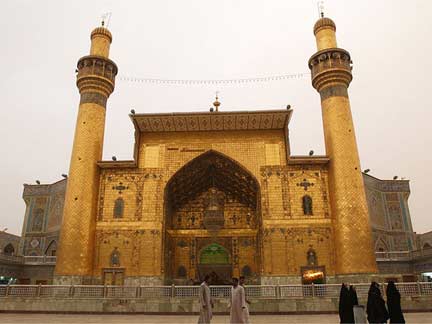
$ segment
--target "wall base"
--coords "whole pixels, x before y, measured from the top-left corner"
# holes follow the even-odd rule
[[[124,286],[160,286],[164,285],[164,282],[162,278],[157,276],[137,276],[135,277],[126,277],[124,280]]]
[[[84,285],[93,284],[93,278],[88,276],[76,276],[67,275],[69,276],[59,275],[54,275],[53,280],[53,284],[56,285]]]
[[[60,313],[64,312],[89,313],[147,313],[151,314],[164,313],[190,314],[199,312],[199,299],[156,298],[140,299],[82,299],[48,298],[36,298],[2,297],[0,300],[0,312],[51,312]],[[338,298],[316,298],[280,299],[255,299],[251,298],[250,310],[251,314],[280,313],[336,313],[338,310]],[[420,296],[416,297],[402,297],[401,302],[403,311],[432,311],[432,296]],[[214,300],[215,304],[214,313],[222,313],[226,314],[228,311],[228,298]],[[366,301],[363,297],[359,299],[360,304],[365,305]]]

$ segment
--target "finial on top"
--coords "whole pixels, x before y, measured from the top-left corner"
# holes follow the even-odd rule
[[[319,17],[322,18],[324,17],[324,1],[317,1],[317,5],[318,9]]]
[[[104,27],[105,23],[103,19],[101,22],[101,26]]]
[[[215,111],[218,112],[218,107],[222,104],[218,101],[219,97],[218,99],[218,93],[220,92],[216,91],[216,95],[215,99],[216,99],[214,103],[213,104],[215,108]]]

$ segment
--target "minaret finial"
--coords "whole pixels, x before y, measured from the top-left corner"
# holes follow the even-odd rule
[[[102,14],[101,19],[102,19],[101,24],[102,27],[104,27],[106,22],[106,27],[108,27],[112,13],[111,12],[107,12],[107,13]]]
[[[321,18],[325,17],[324,16],[324,1],[319,1],[318,0],[317,5],[319,16]]]
[[[218,100],[219,99],[218,97],[219,91],[216,91],[215,102],[213,104],[215,108],[215,111],[218,112],[218,109],[221,104]]]

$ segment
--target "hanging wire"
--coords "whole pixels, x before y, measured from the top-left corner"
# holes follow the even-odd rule
[[[269,82],[286,80],[293,79],[299,79],[307,77],[311,77],[309,72],[304,72],[306,73],[301,73],[271,76],[265,77],[259,77],[236,79],[216,79],[212,80],[200,79],[170,79],[148,78],[144,78],[129,76],[120,75],[117,79],[121,81],[129,82],[142,83],[167,84],[165,85],[211,85],[251,83]]]

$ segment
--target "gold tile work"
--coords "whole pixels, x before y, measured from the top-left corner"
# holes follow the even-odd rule
[[[330,201],[335,224],[336,267],[339,274],[376,272],[376,263],[372,241],[372,237],[361,170],[348,97],[330,97],[322,102],[323,112],[324,133],[327,153],[331,158],[329,169],[329,185],[331,197]],[[353,251],[364,251],[361,253],[353,253]]]
[[[144,147],[143,152],[144,150],[144,168],[155,168],[159,167],[159,159],[160,147],[159,145],[155,145],[153,146],[148,146]]]
[[[64,207],[60,242],[55,271],[56,276],[65,276],[75,275],[83,277],[91,276],[93,272],[95,245],[95,230],[99,193],[100,172],[96,162],[102,159],[102,153],[105,124],[106,103],[107,99],[114,89],[115,77],[117,73],[117,67],[115,63],[108,59],[109,48],[112,38],[110,33],[106,28],[98,27],[91,34],[91,55],[81,58],[77,65],[77,84],[81,97],[77,119]]]
[[[321,101],[326,152],[330,159],[329,166],[329,190],[330,202],[334,224],[334,243],[336,255],[336,274],[377,273],[372,235],[367,206],[364,186],[347,89],[352,79],[352,61],[350,55],[347,51],[336,47],[335,24],[330,18],[320,18],[314,26],[318,52],[309,59],[309,66],[312,72],[312,84],[320,94]]]
[[[55,270],[57,275],[91,275],[93,269],[94,235],[95,219],[98,195],[99,179],[99,172],[96,162],[101,159],[102,155],[105,115],[105,108],[97,104],[85,103],[80,106],[76,128],[65,201],[59,251]]]
[[[266,160],[266,165],[280,165],[280,151],[279,144],[265,144]]]
[[[247,130],[243,131],[232,131],[182,132],[142,133],[140,140],[141,146],[139,150],[140,161],[138,162],[140,168],[144,168],[144,158],[146,146],[153,145],[163,144],[167,147],[161,154],[164,160],[163,165],[165,168],[165,179],[169,179],[172,175],[186,163],[196,157],[209,150],[214,150],[228,156],[243,166],[256,177],[258,178],[260,166],[266,165],[265,148],[265,144],[279,144],[280,148],[281,164],[285,166],[286,162],[285,137],[283,131],[275,130],[262,131]]]
[[[307,226],[310,224],[305,223],[306,227],[269,227],[264,230],[264,255],[263,260],[264,274],[272,276],[301,275],[301,266],[308,266],[307,257],[307,253],[309,249],[313,249],[316,253],[319,266],[325,266],[327,276],[335,274],[333,245],[332,238],[332,231],[331,227],[312,226]]]
[[[351,79],[349,52],[335,48],[334,25],[330,19],[323,19],[315,26],[319,51],[310,60],[314,87],[321,93],[323,120],[327,157],[298,157],[287,160],[288,139],[285,130],[291,111],[264,113],[181,114],[170,117],[162,114],[138,115],[134,121],[136,128],[136,162],[103,163],[102,170],[96,165],[102,155],[106,100],[113,89],[117,68],[113,62],[98,56],[88,56],[79,61],[78,85],[82,95],[78,116],[65,202],[61,241],[57,259],[56,274],[101,277],[104,269],[116,267],[123,270],[126,277],[153,277],[184,280],[195,279],[205,266],[198,264],[201,251],[213,243],[220,245],[215,251],[227,251],[230,265],[222,265],[220,269],[231,269],[230,274],[237,275],[250,269],[252,278],[263,276],[300,276],[302,266],[311,266],[307,251],[315,253],[318,266],[325,266],[326,275],[375,272],[376,268],[363,184],[348,97],[346,89]],[[108,55],[110,36],[105,29],[95,29],[93,52]],[[119,255],[119,262],[113,262],[113,255]],[[118,215],[114,217],[116,200]],[[180,267],[187,269],[184,277]],[[217,228],[207,227],[216,224]]]
[[[161,275],[160,262],[160,251],[161,239],[159,230],[140,228],[137,224],[126,223],[109,228],[98,229],[96,233],[96,244],[95,248],[96,252],[95,258],[94,277],[100,277],[104,268],[110,268],[117,267],[125,270],[125,276],[157,276]],[[111,258],[113,251],[118,251],[120,258],[120,264],[114,266],[111,262]]]
[[[301,219],[330,218],[328,195],[328,189],[327,185],[328,179],[328,173],[326,168],[317,168],[304,170],[300,167],[289,169],[289,204],[292,218]],[[312,215],[304,215],[302,198],[307,195],[312,198]]]

